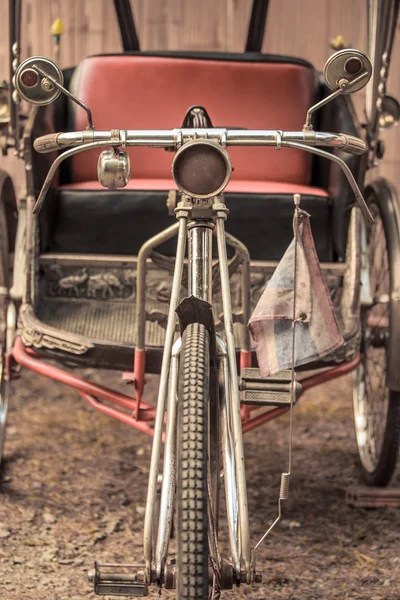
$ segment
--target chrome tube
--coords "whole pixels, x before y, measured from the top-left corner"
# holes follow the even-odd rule
[[[213,141],[224,143],[228,146],[275,146],[280,142],[290,141],[316,145],[340,148],[344,146],[344,141],[340,134],[326,132],[310,131],[244,130],[224,129],[185,129],[163,130],[137,130],[85,131],[58,133],[57,142],[60,148],[74,147],[90,143],[99,145],[98,147],[110,145],[144,146],[164,148],[169,147],[179,148],[183,144],[199,138],[206,138]]]
[[[162,576],[167,556],[173,518],[174,503],[176,476],[176,443],[177,421],[178,380],[179,370],[179,355],[181,347],[181,337],[174,344],[172,351],[169,382],[169,387],[167,405],[167,413],[166,434],[164,452],[163,474],[160,505],[159,521],[157,537],[156,554],[156,564],[157,580],[161,581]]]
[[[228,266],[224,222],[226,215],[224,210],[226,206],[218,204],[213,206],[217,212],[216,226],[220,272],[222,300],[224,315],[224,320],[231,388],[231,407],[232,425],[238,494],[239,510],[240,536],[242,551],[246,572],[250,575],[250,565],[251,555],[247,495],[244,458],[242,427],[240,412],[240,403],[234,334],[233,325]]]
[[[200,225],[195,221],[188,224],[188,290],[189,294],[208,302],[212,304],[212,231],[214,226],[212,222]]]
[[[357,183],[348,165],[340,158],[334,154],[331,154],[318,148],[312,148],[302,144],[288,142],[285,146],[292,148],[303,150],[307,152],[315,154],[324,158],[326,158],[334,162],[340,166],[348,181],[353,191],[360,208],[368,223],[372,223],[374,219],[357,184]]]
[[[229,246],[233,247],[239,256],[241,269],[241,299],[243,318],[240,341],[241,345],[241,350],[245,351],[249,351],[251,347],[250,340],[250,333],[247,325],[250,318],[251,309],[250,300],[250,255],[248,249],[242,242],[232,235],[227,232],[225,232],[226,241]]]
[[[226,344],[220,337],[217,337],[219,370],[220,424],[221,422],[221,446],[223,462],[225,494],[230,548],[233,565],[236,571],[236,576],[240,581],[240,556],[238,544],[238,504],[234,447],[233,437],[231,429],[231,395],[230,391],[231,385],[229,374],[229,367]]]
[[[147,264],[147,260],[154,248],[177,235],[179,228],[179,223],[175,223],[146,241],[142,246],[138,254],[137,265],[136,290],[136,305],[135,328],[135,348],[138,350],[145,350],[145,325],[146,321],[145,300]]]
[[[38,214],[41,209],[46,195],[50,187],[52,181],[56,173],[58,168],[64,160],[78,153],[105,145],[105,142],[95,142],[86,144],[67,150],[61,154],[55,159],[50,168],[44,182],[39,195],[33,209],[33,214]]]
[[[154,425],[154,436],[152,448],[144,526],[144,555],[147,580],[150,584],[151,579],[152,549],[152,528],[154,507],[157,485],[158,470],[159,466],[163,424],[167,391],[170,363],[175,330],[176,316],[175,312],[179,300],[182,277],[186,243],[187,223],[187,212],[185,217],[182,209],[179,219],[179,226],[176,259],[165,339],[161,370],[156,417]]]

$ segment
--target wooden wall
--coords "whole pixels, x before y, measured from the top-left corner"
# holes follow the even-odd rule
[[[133,10],[141,43],[143,49],[169,49],[243,51],[250,12],[251,0],[131,0]],[[330,40],[340,33],[356,48],[366,49],[366,27],[365,0],[270,0],[268,23],[263,47],[264,51],[304,57],[320,69],[331,52]],[[33,54],[53,57],[52,39],[49,32],[52,21],[59,16],[63,20],[65,31],[62,41],[60,61],[62,67],[75,65],[86,55],[94,53],[120,51],[121,46],[112,0],[23,0],[22,59]],[[384,161],[379,167],[379,171],[389,177],[400,188],[400,127],[384,134],[387,149]],[[7,0],[0,0],[1,11],[0,30],[0,79],[7,78],[8,36]],[[388,92],[400,99],[400,79],[399,75],[400,57],[399,28],[396,36],[391,74],[388,86]],[[10,169],[17,183],[21,180],[21,165],[16,165],[16,159],[0,157],[0,167]],[[358,111],[362,113],[363,95],[361,91],[356,100]]]

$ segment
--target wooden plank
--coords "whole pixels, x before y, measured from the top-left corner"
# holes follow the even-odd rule
[[[313,64],[317,69],[321,69],[330,53],[328,37],[328,7],[327,0],[316,2],[312,0],[270,0],[270,4],[266,32],[262,51],[304,58]]]
[[[327,26],[327,39],[328,45],[340,33],[351,47],[361,50],[366,51],[366,44],[367,40],[366,31],[366,19],[367,17],[365,0],[353,0],[350,2],[347,0],[327,0],[328,15]]]
[[[105,19],[104,3],[97,0],[86,0],[84,6],[85,13],[84,24],[84,31],[86,47],[85,48],[85,54],[78,57],[80,62],[85,55],[92,55],[104,52],[104,42],[105,28],[106,24]]]
[[[2,17],[0,20],[0,39],[3,41],[0,45],[0,81],[8,80],[9,76],[9,69],[8,65],[9,57],[9,43],[8,20],[9,16],[8,11],[8,2],[3,2],[4,6],[2,6]]]
[[[103,0],[102,5],[102,9],[104,24],[104,34],[101,52],[110,53],[117,53],[122,52],[122,44],[113,3],[109,0]]]
[[[226,48],[226,6],[225,2],[215,2],[215,0],[203,0],[201,3],[196,0],[186,0],[182,6],[182,19],[183,23],[180,47],[183,49],[194,50],[224,51]]]
[[[252,0],[226,0],[226,40],[225,45],[226,51],[233,52],[243,52],[246,43],[248,27],[251,13]]]

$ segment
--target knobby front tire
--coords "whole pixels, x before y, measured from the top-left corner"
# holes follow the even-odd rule
[[[209,335],[205,327],[198,323],[192,323],[183,332],[180,366],[178,420],[178,478],[177,501],[177,600],[206,600],[208,596],[208,524],[207,487],[208,425],[210,364]]]

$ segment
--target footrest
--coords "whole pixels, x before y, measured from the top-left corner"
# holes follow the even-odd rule
[[[241,404],[252,405],[269,406],[290,406],[291,402],[291,394],[287,393],[270,391],[261,391],[247,390],[241,392],[240,396],[240,400]]]
[[[148,589],[146,585],[142,584],[131,583],[121,582],[100,582],[94,585],[94,590],[95,594],[99,595],[114,596],[122,596],[143,597],[148,596]]]
[[[240,395],[241,404],[265,406],[290,406],[292,397],[292,390],[291,371],[288,370],[279,372],[269,377],[262,377],[258,368],[243,368],[241,374]],[[296,381],[294,381],[296,398],[301,390],[301,385]]]
[[[144,572],[142,571],[132,573],[117,571],[112,570],[116,568],[122,569],[123,568],[131,570],[134,567],[138,568],[138,565],[124,565],[112,564],[100,565],[95,563],[94,569],[88,575],[89,580],[94,584],[94,592],[98,595],[143,597],[148,596],[148,587],[144,581]]]
[[[291,370],[286,370],[278,372],[271,376],[265,377],[261,376],[259,368],[243,368],[241,372],[241,379],[248,382],[252,381],[259,382],[291,382]]]

